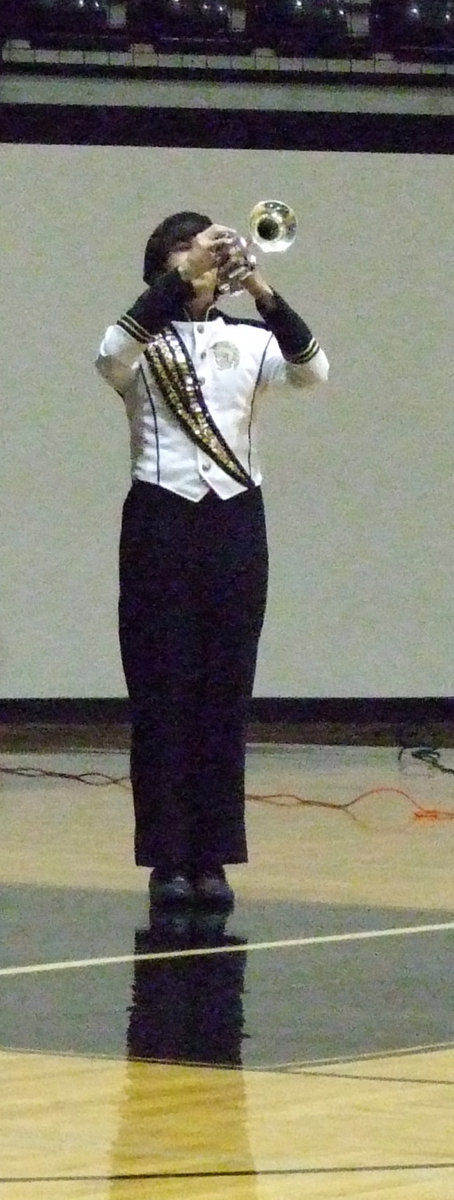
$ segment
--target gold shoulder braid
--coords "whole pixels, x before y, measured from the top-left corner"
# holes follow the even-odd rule
[[[190,356],[183,341],[173,326],[169,326],[153,336],[145,350],[145,357],[166,402],[192,440],[206,452],[227,474],[247,488],[255,487],[254,482],[226,442],[209,412]]]

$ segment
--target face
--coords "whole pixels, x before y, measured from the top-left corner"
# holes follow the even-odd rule
[[[197,307],[204,303],[209,304],[212,302],[215,296],[217,281],[217,270],[213,269],[200,276],[197,280],[196,286],[197,298]],[[188,254],[191,248],[194,238],[189,238],[185,240],[181,240],[176,243],[167,257],[166,262],[166,268],[170,270],[174,269],[185,263]]]
[[[187,255],[191,248],[194,239],[189,238],[187,239],[182,239],[175,244],[172,250],[168,255],[166,261],[166,267],[168,270],[172,270],[185,263]]]

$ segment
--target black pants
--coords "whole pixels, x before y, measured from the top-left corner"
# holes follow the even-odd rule
[[[135,863],[146,867],[233,863],[247,861],[244,807],[245,734],[266,601],[268,560],[262,492],[258,487],[223,502],[212,492],[195,504],[159,486],[138,482],[133,484],[124,504],[120,548],[119,630],[123,667],[130,700],[132,725],[131,771],[135,816]]]

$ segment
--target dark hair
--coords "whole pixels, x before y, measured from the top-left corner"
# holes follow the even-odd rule
[[[212,222],[209,217],[198,213],[184,211],[172,215],[164,219],[156,228],[148,240],[145,252],[143,274],[144,281],[149,284],[156,273],[164,268],[167,257],[176,243],[180,241],[190,239],[210,226]]]

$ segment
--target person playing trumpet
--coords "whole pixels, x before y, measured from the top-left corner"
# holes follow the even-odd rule
[[[262,399],[271,386],[299,391],[328,380],[328,358],[304,321],[264,278],[248,248],[233,231],[200,213],[180,212],[163,219],[147,241],[143,274],[146,290],[103,335],[96,362],[98,371],[123,399],[130,427],[131,484],[122,509],[119,561],[119,636],[122,662],[131,709],[130,767],[135,819],[135,862],[150,871],[150,896],[153,903],[231,907],[234,897],[224,866],[248,860],[245,820],[245,765],[246,729],[267,595],[268,559],[266,526],[257,443],[257,421]],[[255,302],[256,316],[251,320],[224,314],[215,303],[225,290],[238,290],[238,281]]]

